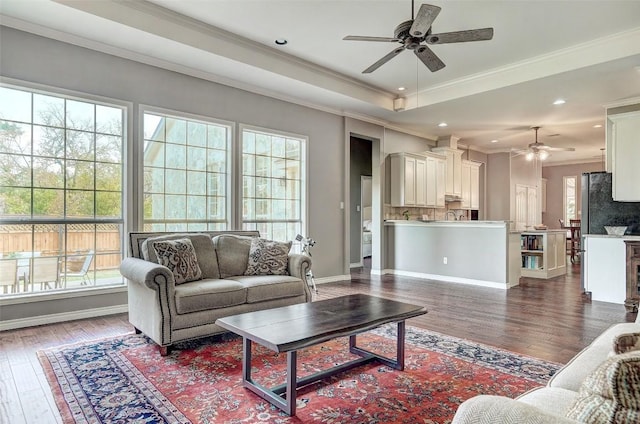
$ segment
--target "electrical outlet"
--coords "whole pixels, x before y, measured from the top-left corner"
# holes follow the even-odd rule
[[[445,257],[443,257],[443,264],[447,265],[446,264],[448,263],[448,259],[445,255]]]

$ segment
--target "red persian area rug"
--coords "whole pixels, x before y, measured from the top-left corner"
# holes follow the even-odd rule
[[[515,397],[546,382],[558,369],[559,365],[424,330],[406,327],[405,371],[398,371],[374,362],[351,370],[298,390],[296,417],[288,416],[241,385],[242,339],[231,334],[178,344],[169,356],[161,357],[156,346],[143,335],[129,335],[46,350],[38,353],[58,406],[65,423],[386,423],[449,423],[461,401],[479,394],[491,394]],[[348,338],[340,338],[300,351],[298,355],[298,378],[353,358],[348,352]],[[254,380],[268,387],[284,383],[286,355],[280,355],[254,344],[252,367]],[[386,326],[358,336],[358,345],[391,357],[395,355],[395,326]]]

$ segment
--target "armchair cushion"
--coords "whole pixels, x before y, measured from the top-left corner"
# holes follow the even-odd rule
[[[152,242],[153,249],[158,259],[159,264],[165,266],[171,270],[174,276],[175,284],[181,284],[187,282],[198,280],[202,278],[202,272],[199,266],[194,247],[190,239],[184,237],[183,239],[156,241]]]
[[[288,275],[288,256],[292,242],[281,242],[259,238],[252,238],[248,259],[248,263],[244,275]]]
[[[211,278],[220,278],[220,274],[217,257],[211,236],[207,234],[193,233],[189,234],[181,233],[174,233],[176,234],[165,235],[147,238],[142,244],[140,249],[142,258],[150,262],[159,263],[156,253],[152,247],[152,243],[156,241],[173,240],[187,238],[190,240],[194,248],[198,262],[202,272],[202,278],[206,279]]]
[[[247,266],[252,237],[242,236],[228,234],[224,234],[213,237],[213,243],[217,253],[217,257],[220,274],[220,278],[226,278],[234,276],[244,275]]]
[[[567,417],[583,423],[591,424],[602,423],[635,423],[640,422],[640,352],[632,351],[627,353],[616,355],[606,360],[589,376],[585,380],[574,403],[567,413]]]

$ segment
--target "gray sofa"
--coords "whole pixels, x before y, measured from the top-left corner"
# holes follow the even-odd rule
[[[243,275],[247,267],[252,237],[260,237],[257,231],[237,231],[213,232],[162,233],[130,233],[130,256],[123,260],[119,271],[128,281],[128,298],[129,320],[138,332],[142,332],[159,345],[161,354],[167,355],[172,344],[177,342],[221,333],[227,331],[215,324],[216,319],[224,316],[312,301],[306,275],[311,266],[310,258],[305,255],[288,253],[288,275]],[[177,284],[171,270],[159,264],[151,243],[160,240],[174,240],[187,237],[193,246],[202,277],[198,280]]]
[[[515,399],[500,396],[480,395],[463,402],[457,411],[451,424],[512,423],[543,424],[572,424],[588,422],[637,422],[638,416],[602,421],[595,411],[602,411],[613,414],[615,408],[624,406],[625,400],[620,401],[616,389],[610,390],[606,381],[595,382],[594,377],[600,375],[604,381],[612,378],[615,361],[632,360],[631,370],[638,369],[640,351],[618,354],[614,353],[614,342],[619,335],[640,332],[640,313],[635,323],[625,323],[615,324],[606,330],[558,371],[550,380],[546,386],[532,390]],[[625,389],[636,390],[634,384],[624,383]],[[575,415],[586,417],[584,419],[573,419]],[[603,386],[593,390],[594,383]],[[581,397],[581,402],[575,404],[577,397]],[[619,383],[620,379],[612,382]],[[632,402],[637,405],[637,400]]]

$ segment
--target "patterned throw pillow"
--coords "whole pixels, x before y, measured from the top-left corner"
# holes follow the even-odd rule
[[[280,242],[254,237],[251,241],[247,268],[244,275],[288,275],[288,256],[292,242]]]
[[[632,351],[640,350],[640,333],[627,333],[618,335],[614,340],[614,344],[613,348],[615,353],[618,354],[624,353]]]
[[[632,351],[611,357],[604,362],[590,375],[584,380],[577,397],[567,413],[568,418],[587,424],[610,423],[620,424],[627,423],[640,423],[640,351]]]
[[[158,259],[158,263],[170,269],[173,273],[176,284],[180,284],[201,279],[202,273],[198,263],[194,247],[190,239],[184,237],[183,239],[154,241],[152,245]]]

